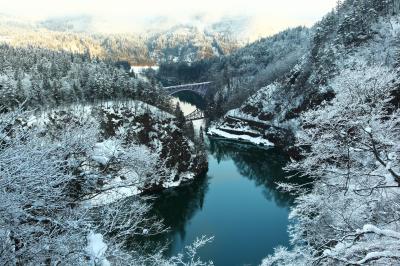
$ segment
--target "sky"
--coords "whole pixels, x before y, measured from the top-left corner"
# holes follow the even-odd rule
[[[336,0],[231,0],[227,1],[219,0],[0,0],[0,13],[36,20],[41,20],[52,17],[88,15],[108,21],[111,30],[118,30],[125,31],[130,29],[135,30],[146,28],[148,23],[153,19],[161,17],[165,20],[183,23],[190,21],[196,16],[201,16],[203,21],[212,22],[228,17],[246,17],[251,18],[251,25],[252,31],[265,35],[271,34],[289,27],[300,25],[310,26],[335,7]]]

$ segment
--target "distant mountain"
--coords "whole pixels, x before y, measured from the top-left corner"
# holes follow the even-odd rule
[[[210,57],[229,54],[235,50],[240,46],[239,41],[230,34],[225,32],[219,32],[190,25],[178,25],[165,31],[152,34],[148,38],[148,46],[150,54],[150,57],[156,59],[157,62],[191,62]]]
[[[206,59],[190,64],[183,63],[177,64],[162,64],[158,75],[163,84],[193,82],[212,81],[219,90],[218,94],[224,98],[224,100],[221,106],[225,111],[237,107],[247,99],[251,95],[261,88],[279,79],[281,79],[299,62],[310,46],[310,29],[303,27],[298,27],[293,29],[289,29],[273,36],[261,39],[238,49],[231,49],[231,52],[222,56]]]
[[[73,16],[75,17],[71,17],[51,18],[47,19],[38,23],[41,27],[45,28],[52,31],[71,32],[92,32],[96,29],[93,22],[93,18],[90,16]]]
[[[93,57],[104,59],[111,59],[115,61],[126,61],[134,65],[141,65],[158,64],[164,62],[191,62],[206,58],[229,54],[242,45],[245,41],[233,30],[245,20],[225,20],[214,23],[206,23],[200,18],[189,23],[179,24],[172,24],[161,19],[149,26],[150,30],[142,33],[107,33],[113,26],[100,19],[89,16],[82,16],[51,18],[43,21],[35,22],[8,17],[3,15],[0,19],[0,41],[5,42],[13,46],[20,47],[32,46],[78,53],[88,53]],[[153,28],[163,22],[164,27]]]

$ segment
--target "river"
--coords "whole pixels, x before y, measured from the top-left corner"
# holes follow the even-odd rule
[[[263,149],[254,146],[226,141],[219,139],[207,139],[207,145],[209,168],[207,174],[193,182],[178,188],[167,190],[157,196],[153,203],[154,209],[154,214],[163,219],[171,231],[154,239],[154,243],[158,241],[164,243],[169,241],[165,255],[170,256],[176,255],[197,238],[203,235],[215,237],[213,241],[200,250],[199,254],[202,260],[212,260],[216,266],[257,265],[278,246],[289,246],[288,230],[288,222],[289,208],[293,202],[293,198],[289,195],[278,191],[276,182],[285,182],[285,174],[282,169],[288,158],[275,148]],[[186,113],[191,111],[187,103],[180,102],[182,109]]]

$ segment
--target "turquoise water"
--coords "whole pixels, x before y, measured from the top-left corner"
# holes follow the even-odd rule
[[[192,183],[179,188],[169,190],[158,196],[154,203],[154,211],[156,215],[163,218],[167,226],[171,228],[170,232],[158,238],[157,241],[170,241],[165,255],[171,256],[180,252],[198,237],[203,235],[215,237],[214,241],[200,250],[199,255],[204,260],[213,260],[215,265],[258,265],[264,257],[272,253],[274,248],[280,245],[289,246],[289,241],[287,232],[289,208],[293,201],[292,197],[276,190],[276,182],[285,181],[285,174],[282,169],[288,159],[275,149],[266,150],[247,145],[228,142],[214,139],[210,141],[208,148],[209,170],[205,176]]]

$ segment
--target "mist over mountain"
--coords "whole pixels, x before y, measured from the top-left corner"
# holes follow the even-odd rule
[[[60,17],[50,18],[39,22],[38,25],[43,27],[49,30],[57,31],[74,32],[92,32],[96,31],[96,23],[92,17],[87,15],[80,15],[82,16],[64,17]]]
[[[160,32],[181,27],[188,27],[195,28],[200,31],[215,32],[226,35],[234,35],[243,40],[247,40],[256,38],[252,29],[252,18],[248,16],[235,16],[213,17],[206,14],[197,14],[184,19],[173,18],[166,16],[157,16],[139,20],[139,24],[137,21],[120,21],[110,20],[96,16],[84,14],[80,15],[70,16],[52,17],[38,21],[37,25],[53,31],[95,33],[112,34],[127,33],[132,34],[149,35],[156,34]]]
[[[110,59],[116,61],[126,61],[131,64],[142,65],[150,65],[165,62],[191,62],[210,57],[229,54],[247,42],[247,34],[245,30],[249,20],[244,17],[236,18],[228,18],[214,22],[209,22],[206,16],[198,16],[186,22],[177,22],[165,17],[150,19],[151,23],[147,22],[148,27],[146,31],[130,29],[128,23],[125,28],[128,32],[122,32],[125,27],[119,27],[120,33],[113,29],[118,25],[97,17],[85,15],[66,17],[55,17],[38,21],[29,20],[3,15],[0,19],[0,41],[16,47],[23,47],[32,46],[77,53],[88,53],[92,56],[102,59]]]

